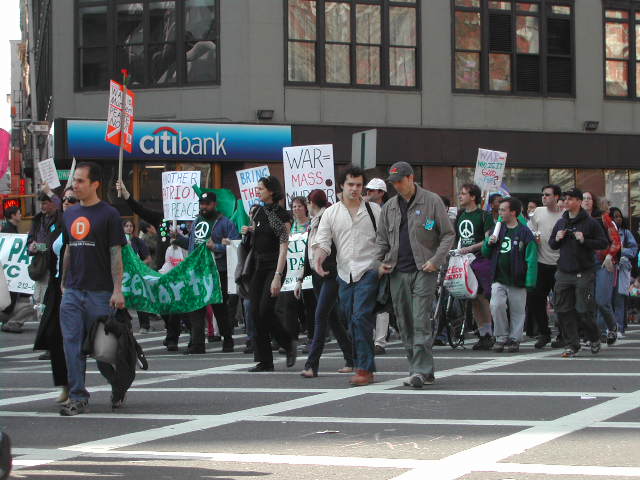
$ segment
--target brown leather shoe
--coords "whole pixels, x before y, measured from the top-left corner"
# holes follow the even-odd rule
[[[350,384],[354,386],[364,386],[374,383],[374,378],[373,373],[365,370],[360,369],[356,369],[356,374],[350,378]]]

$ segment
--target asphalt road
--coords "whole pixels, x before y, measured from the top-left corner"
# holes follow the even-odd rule
[[[531,341],[524,343],[519,354],[496,354],[436,347],[436,384],[419,391],[401,386],[407,372],[402,347],[395,341],[377,361],[376,384],[366,387],[348,387],[348,375],[335,373],[344,364],[333,341],[322,359],[319,378],[301,379],[302,357],[294,368],[287,370],[280,355],[274,373],[249,374],[246,369],[253,364],[251,356],[240,353],[222,354],[220,343],[209,344],[207,355],[188,356],[164,351],[161,331],[138,337],[149,357],[150,370],[139,372],[124,409],[111,412],[108,387],[91,360],[86,379],[92,393],[89,413],[71,418],[59,416],[48,363],[31,350],[36,324],[29,324],[23,335],[0,333],[0,424],[13,438],[15,470],[11,478],[56,479],[100,477],[142,479],[332,479],[526,479],[616,479],[640,477],[640,327],[632,326],[624,340],[594,356],[584,350],[575,359],[561,359],[558,350],[534,351]]]

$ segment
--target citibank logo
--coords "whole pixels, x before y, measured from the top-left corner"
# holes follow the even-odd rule
[[[219,132],[215,132],[215,137],[197,137],[183,136],[182,132],[168,126],[158,127],[151,135],[146,135],[141,138],[139,142],[139,146],[141,151],[146,154],[185,155],[198,155],[211,156],[228,155],[224,145],[226,138],[220,136]]]

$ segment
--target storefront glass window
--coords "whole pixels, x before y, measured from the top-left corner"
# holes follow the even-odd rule
[[[630,215],[631,219],[630,224],[633,231],[637,231],[640,223],[640,170],[629,170],[629,189],[630,211]]]
[[[549,169],[549,184],[559,185],[563,192],[575,187],[576,184],[575,179],[575,169]]]
[[[605,170],[605,196],[609,201],[609,205],[617,207],[622,211],[624,216],[628,218],[629,212],[629,180],[627,170]]]

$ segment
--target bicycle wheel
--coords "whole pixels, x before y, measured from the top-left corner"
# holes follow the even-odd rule
[[[449,344],[454,349],[464,345],[464,336],[466,329],[466,316],[465,301],[451,297],[450,297],[446,307],[446,326]]]

